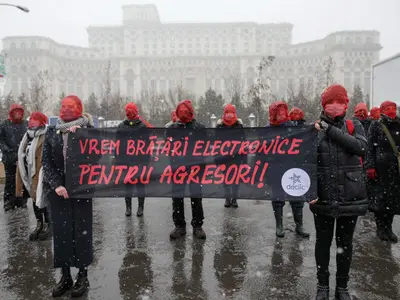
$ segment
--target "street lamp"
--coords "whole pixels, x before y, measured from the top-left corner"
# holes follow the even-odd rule
[[[10,6],[15,7],[24,12],[27,13],[30,11],[28,8],[23,6],[17,5],[6,3],[0,3],[0,6]]]
[[[217,122],[217,117],[214,115],[216,114],[212,114],[211,118],[210,116],[211,122],[211,126],[212,128],[216,128]]]
[[[99,127],[102,128],[104,127],[104,123],[105,119],[104,118],[100,116],[98,119],[99,123]]]
[[[248,118],[249,118],[250,123],[250,127],[255,127],[255,117],[253,113],[251,113]]]

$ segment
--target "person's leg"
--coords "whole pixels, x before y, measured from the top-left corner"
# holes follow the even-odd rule
[[[34,200],[32,203],[33,209],[37,224],[36,223],[36,228],[30,233],[29,238],[30,241],[35,241],[37,240],[39,235],[43,228],[43,216],[41,211],[42,210],[38,208]]]
[[[144,197],[138,197],[138,202],[137,217],[139,217],[143,216],[144,209],[144,205],[145,199]]]
[[[276,224],[276,236],[279,237],[284,237],[283,218],[283,207],[285,206],[285,202],[283,201],[272,201],[272,205],[274,213]]]
[[[44,240],[48,239],[51,235],[51,225],[48,209],[48,207],[43,207],[45,208],[40,209],[40,211],[44,220],[43,228],[38,237],[39,240]]]
[[[394,242],[392,243],[396,243],[398,242],[398,238],[394,233],[392,228],[393,224],[394,216],[393,214],[387,214],[386,217],[385,221],[386,233],[388,237],[389,241]]]
[[[175,228],[170,234],[170,238],[175,239],[180,237],[186,234],[186,226],[184,210],[184,198],[172,198],[173,208],[173,212],[172,216],[175,227]]]
[[[385,213],[377,212],[375,213],[376,229],[376,233],[378,238],[383,241],[388,241],[389,239],[386,228],[386,217],[387,217]]]
[[[16,188],[15,184],[16,180],[16,164],[10,163],[8,163],[4,165],[5,173],[5,177],[4,198],[4,210],[7,211],[13,209],[15,206],[15,192]]]
[[[351,267],[353,248],[353,237],[358,217],[357,216],[353,217],[340,217],[337,219],[336,234],[337,255],[336,256],[337,265],[336,284],[336,289],[337,299],[351,299],[349,298],[344,298],[348,296],[348,284],[350,267]]]
[[[292,208],[294,220],[296,225],[296,233],[300,236],[306,238],[307,238],[311,235],[305,231],[303,225],[303,212],[304,202],[296,202],[292,201],[294,202],[290,202]]]
[[[315,257],[317,268],[317,278],[318,280],[317,295],[316,299],[318,300],[329,299],[329,275],[330,249],[333,237],[335,219],[329,216],[314,214],[314,221],[316,232]]]
[[[240,186],[236,185],[232,185],[234,186],[231,186],[232,194],[232,207],[237,208],[238,208],[237,197],[238,199],[238,187]]]
[[[52,297],[60,297],[67,291],[73,287],[73,281],[69,267],[62,267],[61,270],[61,279],[53,289],[52,292]]]
[[[73,287],[71,295],[73,297],[79,297],[86,293],[89,286],[89,283],[87,275],[87,269],[93,261],[93,203],[91,199],[69,199],[73,204],[74,211],[73,212],[74,227],[75,247],[75,256],[74,267],[78,268],[79,270],[76,281]]]
[[[206,235],[203,229],[202,229],[204,217],[204,213],[203,209],[202,200],[201,198],[191,198],[192,219],[191,225],[193,226],[193,234],[197,237],[201,239],[205,239]]]
[[[132,198],[130,197],[125,197],[126,210],[125,215],[127,216],[131,216],[132,210]]]

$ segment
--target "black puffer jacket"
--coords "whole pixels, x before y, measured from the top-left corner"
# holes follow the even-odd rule
[[[292,122],[297,126],[301,126],[306,124],[306,121],[304,120],[298,120],[294,121],[290,121]]]
[[[382,116],[380,121],[376,121],[372,122],[368,135],[368,147],[366,163],[367,170],[371,168],[376,169],[377,175],[377,181],[368,181],[373,187],[372,189],[373,193],[369,195],[370,197],[370,210],[377,212],[389,212],[396,215],[400,214],[400,177],[397,159],[388,139],[382,128],[381,123],[385,124],[389,131],[397,146],[397,148],[400,152],[400,122],[399,118],[392,120],[385,116]]]
[[[366,193],[365,179],[362,167],[360,161],[360,157],[364,155],[367,147],[367,142],[361,122],[353,120],[354,128],[353,136],[349,134],[344,120],[341,118],[334,121],[322,114],[321,119],[329,124],[327,131],[320,131],[318,135],[318,202],[310,206],[311,211],[316,214],[328,215],[333,217],[348,216],[357,216],[364,215],[368,209],[368,201]]]
[[[178,121],[170,125],[169,129],[178,128],[198,129],[204,129],[205,127],[205,125],[199,122],[195,119],[192,120],[192,121],[188,123],[184,123],[180,121]]]
[[[2,151],[3,157],[2,159],[5,164],[11,163],[15,163],[18,159],[18,151],[19,145],[23,137],[27,130],[28,124],[27,120],[19,124],[12,123],[11,120],[5,120],[0,126],[0,150]]]

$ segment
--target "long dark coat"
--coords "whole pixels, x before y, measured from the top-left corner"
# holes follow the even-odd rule
[[[364,156],[367,146],[367,141],[365,136],[363,127],[359,121],[353,119],[354,129],[353,135],[350,135],[344,120],[340,117],[334,121],[328,118],[322,114],[320,118],[329,124],[329,128],[325,131],[320,131],[318,137],[318,169],[317,173],[318,179],[318,202],[310,206],[311,211],[316,214],[328,215],[332,217],[351,216],[360,216],[365,214],[368,209],[368,202],[365,183],[365,178],[360,160],[360,157]]]
[[[46,133],[44,145],[42,162],[44,173],[44,189],[50,203],[51,216],[53,229],[54,265],[55,268],[66,267],[87,267],[92,263],[93,259],[92,225],[93,221],[92,204],[92,199],[65,199],[59,196],[55,193],[55,189],[60,186],[65,186],[65,179],[63,149],[63,141],[62,134],[57,132],[55,127],[49,127]]]
[[[377,212],[386,212],[398,215],[400,214],[400,176],[397,158],[395,157],[394,152],[381,126],[381,121],[388,128],[397,146],[397,149],[400,150],[400,119],[398,118],[392,120],[385,116],[382,116],[380,121],[375,121],[371,124],[368,135],[368,147],[366,163],[366,169],[373,168],[377,170],[377,180],[375,181],[369,180],[371,187],[370,202],[370,210]]]

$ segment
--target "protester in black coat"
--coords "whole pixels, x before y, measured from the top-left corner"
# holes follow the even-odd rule
[[[128,128],[132,130],[138,130],[142,128],[147,128],[149,124],[140,118],[139,114],[138,109],[135,103],[131,102],[126,105],[125,109],[126,115],[126,119],[119,124],[118,128],[126,129]],[[138,217],[143,216],[145,197],[139,195],[138,200],[138,204],[137,215]],[[126,209],[125,216],[131,216],[132,210],[132,197],[125,197]],[[138,189],[144,190],[144,186],[137,185]]]
[[[368,109],[366,104],[364,103],[360,103],[356,105],[354,111],[354,118],[360,122],[363,126],[365,134],[367,135],[368,133],[369,128],[371,124],[371,119],[368,118]]]
[[[26,207],[27,198],[16,198],[15,191],[16,193],[16,176],[19,145],[27,130],[28,124],[26,120],[24,120],[24,108],[17,104],[12,104],[9,111],[9,119],[4,121],[0,126],[0,149],[2,153],[2,161],[4,165],[6,181],[5,180],[4,197],[4,210],[7,211],[16,207]]]
[[[43,180],[45,193],[49,200],[53,230],[54,264],[54,268],[61,268],[62,272],[62,278],[55,287],[52,293],[53,297],[58,297],[64,294],[68,290],[72,288],[72,297],[81,297],[87,290],[89,283],[87,276],[87,269],[93,260],[92,226],[93,220],[92,203],[92,199],[81,199],[69,198],[68,192],[65,187],[65,178],[67,147],[68,135],[76,131],[76,128],[93,127],[91,119],[82,114],[83,109],[81,100],[76,96],[68,96],[62,100],[60,115],[56,126],[50,126],[46,133],[44,145],[42,162],[44,174]],[[75,267],[80,269],[74,286],[71,275],[70,267]]]
[[[367,147],[367,143],[362,125],[354,119],[354,133],[350,135],[344,120],[349,100],[345,88],[339,85],[334,85],[327,88],[322,95],[322,101],[323,111],[319,119],[315,124],[315,128],[319,131],[318,138],[318,199],[310,201],[310,208],[314,215],[316,234],[315,254],[317,267],[318,287],[316,300],[329,299],[329,268],[330,248],[334,233],[335,221],[336,223],[336,242],[338,250],[336,257],[337,262],[336,285],[336,300],[351,300],[348,290],[349,271],[351,264],[353,247],[352,242],[358,216],[364,215],[367,211],[368,204],[362,166],[359,158],[364,155]]]
[[[269,107],[269,124],[265,127],[290,126],[295,126],[299,124],[291,121],[289,115],[288,106],[286,102],[282,101],[278,101],[273,103]],[[305,238],[309,238],[309,233],[305,232],[303,225],[303,211],[304,203],[297,201],[290,201],[296,226],[296,233],[300,236]],[[283,208],[285,205],[285,201],[272,201],[272,205],[273,207],[276,224],[276,236],[280,238],[284,237],[283,218]],[[280,181],[272,183],[272,187],[280,187]]]
[[[381,240],[388,241],[397,242],[399,238],[392,232],[392,226],[394,215],[400,215],[400,172],[399,157],[397,157],[391,144],[384,130],[384,125],[387,129],[395,144],[398,154],[400,149],[400,120],[396,115],[397,108],[396,103],[390,101],[386,101],[381,104],[381,117],[380,121],[375,121],[371,124],[368,136],[367,169],[367,174],[371,184],[373,185],[373,193],[370,197],[370,210],[375,212],[376,223],[377,227],[377,235]]]
[[[206,238],[206,234],[202,228],[204,216],[201,194],[201,187],[197,184],[191,184],[189,187],[190,191],[193,196],[191,197],[192,219],[191,225],[193,226],[193,233],[197,238],[204,239]],[[197,130],[205,129],[205,126],[194,118],[194,110],[190,100],[183,100],[177,107],[176,112],[178,121],[170,125],[169,129],[182,128],[187,128]],[[170,234],[170,239],[176,239],[186,234],[186,224],[184,212],[184,197],[173,197],[173,220],[175,228]],[[186,187],[173,186],[173,190],[181,190]]]
[[[227,104],[224,109],[224,112],[222,118],[218,120],[216,128],[243,128],[243,124],[242,120],[237,117],[236,108],[231,104]],[[226,199],[224,206],[227,207],[231,207],[237,208],[238,206],[237,200],[238,190],[238,185],[233,186],[229,186],[225,184],[224,187],[225,191]],[[244,132],[243,132],[236,137],[239,139],[244,139]]]

